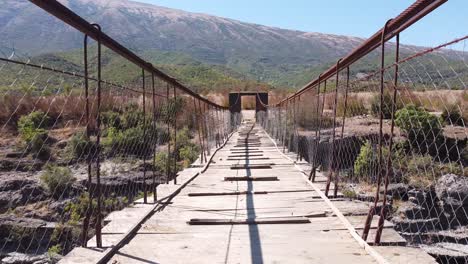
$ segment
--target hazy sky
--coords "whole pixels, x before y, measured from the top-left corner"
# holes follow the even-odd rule
[[[364,37],[368,37],[381,28],[387,19],[394,17],[414,2],[414,0],[289,0],[285,1],[275,0],[137,0],[135,1],[150,3],[162,6],[226,17],[248,22],[290,29],[314,32],[328,33]],[[402,34],[401,39],[402,43],[426,46],[434,46],[468,34],[468,0],[449,0],[449,1]]]

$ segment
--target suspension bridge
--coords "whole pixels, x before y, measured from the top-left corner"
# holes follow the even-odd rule
[[[154,66],[108,35],[105,28],[87,21],[57,1],[29,0],[82,35],[81,66],[59,68],[19,57],[16,53],[0,57],[1,71],[10,87],[27,86],[26,90],[2,90],[2,130],[1,193],[14,197],[0,214],[0,228],[3,262],[14,263],[15,258],[25,262],[46,254],[45,262],[74,263],[433,263],[464,263],[468,260],[467,173],[468,144],[467,113],[468,53],[453,47],[466,44],[468,36],[459,36],[436,47],[424,48],[400,45],[400,34],[443,4],[447,0],[419,0],[389,21],[372,36],[301,89],[281,99],[263,91],[231,91],[226,104],[206,98]],[[111,55],[128,64],[120,69],[122,75],[135,74],[133,80],[109,79],[103,66]],[[241,109],[243,96],[255,96],[256,110]],[[362,73],[361,66],[370,62],[376,63],[374,71]],[[8,135],[21,141],[20,147],[14,146]],[[24,195],[16,203],[16,190]]]

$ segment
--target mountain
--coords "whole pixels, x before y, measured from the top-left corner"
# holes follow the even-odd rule
[[[125,0],[61,0],[62,3],[86,19],[100,24],[105,32],[139,54],[144,51],[153,49],[187,54],[202,63],[223,65],[254,78],[278,85],[288,85],[277,81],[284,75],[295,75],[307,69],[333,60],[347,53],[363,40],[358,38],[317,33],[309,33],[264,26],[203,14],[193,13]],[[15,45],[16,49],[25,51],[31,54],[71,50],[82,47],[82,34],[59,21],[26,0],[0,0],[0,24],[1,46]]]
[[[207,67],[221,73],[227,72],[239,79],[249,79],[268,83],[277,87],[299,87],[316,77],[318,73],[360,44],[364,39],[353,37],[282,29],[249,23],[198,13],[194,13],[126,0],[59,0],[65,5],[88,21],[99,23],[106,33],[143,57],[167,68],[170,73],[181,71],[178,67],[185,60],[190,67]],[[66,52],[82,48],[83,35],[40,9],[26,0],[0,0],[0,52],[7,47],[33,55],[51,52]],[[369,60],[369,65],[376,65],[377,61]],[[151,57],[155,50],[160,55]]]

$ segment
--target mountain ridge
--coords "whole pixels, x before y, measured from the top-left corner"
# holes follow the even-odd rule
[[[289,87],[298,88],[317,75],[319,71],[336,62],[337,59],[346,55],[365,40],[357,37],[285,29],[261,25],[200,13],[195,13],[144,3],[126,0],[59,0],[66,6],[88,21],[100,24],[104,32],[144,58],[145,51],[152,50],[184,54],[204,64],[215,67],[222,66],[244,75],[248,79],[269,83],[277,87]],[[0,49],[13,46],[18,50],[34,55],[53,52],[66,52],[82,48],[83,35],[47,13],[25,0],[0,0],[0,5],[6,7],[0,10],[0,35],[4,36],[0,42]],[[405,45],[401,47],[402,52],[422,48]],[[394,44],[389,44],[390,51]]]

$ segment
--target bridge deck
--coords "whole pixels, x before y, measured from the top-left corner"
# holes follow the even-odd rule
[[[214,157],[207,171],[193,180],[176,196],[169,202],[159,207],[154,215],[143,224],[136,235],[114,255],[110,263],[377,263],[376,259],[367,253],[351,235],[349,231],[341,220],[333,214],[331,208],[312,187],[290,159],[281,153],[261,128],[255,126],[248,137],[248,148],[244,142],[250,126],[246,123]],[[399,246],[405,243],[404,239],[393,230],[387,221],[382,241],[393,246],[377,248],[377,252],[393,263],[435,263],[430,256],[420,250]],[[349,222],[357,228],[361,228],[369,204],[341,199],[335,199],[332,204],[346,216]],[[121,215],[104,228],[103,237],[105,245],[115,244],[126,226],[132,226],[121,219],[127,219]],[[62,263],[92,262],[96,260],[96,251],[92,252],[87,249],[76,249]],[[324,188],[323,175],[316,184],[319,190]],[[148,209],[141,205],[136,211],[143,212]],[[127,213],[126,217],[133,218],[133,213]],[[377,218],[372,225],[375,229]]]

